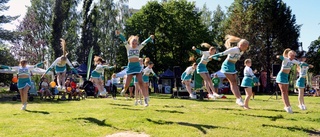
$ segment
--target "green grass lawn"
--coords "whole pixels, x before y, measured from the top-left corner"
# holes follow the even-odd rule
[[[280,99],[276,100],[275,97],[266,102],[270,96],[265,95],[256,96],[255,99],[250,101],[251,110],[245,110],[235,104],[235,98],[231,95],[227,95],[228,99],[208,100],[194,100],[170,98],[170,95],[158,94],[152,94],[150,103],[150,107],[134,106],[134,100],[127,100],[123,97],[118,97],[117,101],[110,98],[102,99],[89,98],[85,100],[77,101],[42,101],[36,99],[28,104],[27,111],[20,111],[21,105],[18,101],[0,101],[0,137],[17,136],[30,136],[34,137],[38,136],[79,137],[101,137],[115,133],[124,131],[141,132],[157,137],[190,137],[205,136],[209,137],[216,136],[288,136],[292,137],[315,136],[320,136],[320,98],[314,97],[304,97],[308,110],[304,111],[299,110],[297,106],[297,96],[290,96],[294,114],[288,114],[283,109],[283,104]]]

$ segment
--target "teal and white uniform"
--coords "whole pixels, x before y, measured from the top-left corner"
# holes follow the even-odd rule
[[[22,89],[26,87],[27,86],[31,87],[31,72],[29,68],[27,67],[19,67],[18,72],[18,81],[17,85],[18,89]],[[27,74],[28,78],[19,78],[22,76],[26,76]]]
[[[306,62],[301,62],[300,67],[299,77],[296,82],[296,86],[299,88],[305,88],[305,84],[307,73],[309,68],[309,64],[305,63]]]
[[[149,76],[151,72],[154,76],[158,77],[157,76],[154,72],[152,68],[147,67],[144,69],[143,69],[142,73],[143,71],[143,77],[142,75],[143,81],[144,83],[148,83],[149,81]]]
[[[72,70],[73,71],[77,74],[78,74],[76,68],[75,70],[71,63],[68,59],[66,59],[66,63],[61,63],[61,57],[58,57],[46,71],[47,74],[54,66],[55,68],[55,72],[58,73],[62,73],[66,72],[67,69],[66,64],[70,65],[69,66]]]
[[[135,58],[139,58],[140,51],[147,43],[152,41],[151,37],[148,38],[144,41],[138,46],[136,48],[132,48],[122,34],[119,35],[120,38],[124,43],[127,50],[127,53],[128,59]],[[128,62],[128,65],[126,74],[128,75],[132,74],[141,73],[141,69],[142,70],[139,62]]]
[[[201,63],[204,61],[208,63],[210,60],[209,61],[210,52],[208,51],[202,51],[198,49],[196,49],[196,52],[201,55],[202,55],[201,59],[198,65],[197,66],[197,73],[209,73],[206,67],[206,64]],[[212,59],[218,60],[218,58],[214,58]]]
[[[182,81],[186,81],[191,80],[193,74],[195,70],[195,69],[192,68],[192,66],[190,66],[182,73],[181,78]]]
[[[289,74],[284,73],[282,70],[291,70],[291,67],[295,64],[300,65],[300,62],[296,60],[291,60],[288,58],[286,58],[282,56],[280,56],[281,61],[282,59],[282,64],[281,69],[277,75],[276,80],[277,83],[284,84],[289,84],[289,79],[288,81]]]
[[[31,66],[27,65],[26,67],[19,67],[18,70],[18,84],[17,82],[18,89],[22,89],[27,86],[31,87],[31,73],[32,75],[31,71],[34,67],[35,68],[39,67],[43,65],[43,62],[39,62],[41,63],[37,63],[36,65]],[[27,74],[28,78],[21,78],[21,76],[26,76]]]
[[[105,69],[111,69],[114,67],[112,66],[105,65],[97,64],[96,68],[92,71],[91,76],[93,78],[102,78],[103,77],[102,74],[103,74]]]
[[[224,62],[222,64],[221,68],[221,72],[227,74],[236,74],[237,72],[235,68],[235,63],[232,62],[237,62],[241,57],[244,52],[239,50],[241,49],[237,47],[233,47],[228,49],[223,52],[219,53],[216,54],[211,56],[213,58],[218,58],[222,56],[228,55]]]
[[[253,87],[253,83],[257,83],[258,81],[258,80],[254,74],[251,68],[247,66],[244,68],[244,78],[242,79],[241,86],[242,87],[252,88]]]

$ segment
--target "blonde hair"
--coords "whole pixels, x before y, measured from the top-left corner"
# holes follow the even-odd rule
[[[292,50],[289,48],[288,48],[284,50],[283,55],[285,57],[287,57],[289,52]]]
[[[94,56],[94,61],[96,65],[98,63],[96,62],[101,62],[102,64],[103,60],[102,58],[98,56]]]
[[[245,65],[250,62],[251,62],[251,59],[247,59],[244,61],[244,65]]]
[[[227,49],[228,49],[232,47],[233,47],[232,44],[237,43],[242,40],[243,40],[242,42],[245,42],[247,40],[244,41],[244,39],[241,39],[238,37],[230,35],[226,35],[225,38],[226,42],[225,40],[225,44],[224,44]]]
[[[139,37],[134,35],[132,35],[128,38],[128,42],[130,46],[132,40],[136,39],[139,44]]]
[[[61,42],[60,42],[62,49],[63,53],[62,57],[66,57],[67,54],[66,49],[66,43],[64,39],[60,38]]]
[[[148,57],[146,57],[144,61],[144,66],[148,66],[149,62],[150,62],[150,58]]]
[[[212,47],[210,44],[206,43],[201,43],[201,47],[209,48]]]

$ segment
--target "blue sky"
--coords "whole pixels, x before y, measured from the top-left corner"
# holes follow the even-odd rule
[[[311,42],[317,39],[320,35],[320,11],[318,7],[320,4],[320,0],[305,0],[307,1],[299,0],[283,0],[291,9],[293,14],[296,16],[296,23],[302,26],[300,31],[300,35],[299,42],[303,42],[303,50],[307,50]],[[26,6],[30,6],[30,0],[10,0],[7,5],[10,6],[9,10],[0,14],[9,15],[21,15],[21,17],[17,20],[12,23],[0,26],[10,30],[14,30],[16,25],[18,24],[18,20],[22,20],[22,19],[25,14],[26,10]],[[226,7],[230,6],[233,0],[188,0],[191,1],[196,1],[196,5],[200,8],[206,3],[207,7],[212,11],[216,9],[217,5],[220,5],[226,11]],[[129,0],[129,7],[131,8],[140,9],[144,5],[151,0]],[[162,0],[157,0],[160,1]]]

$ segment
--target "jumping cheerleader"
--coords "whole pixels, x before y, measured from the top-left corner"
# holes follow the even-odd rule
[[[96,66],[96,68],[92,71],[91,76],[92,79],[94,84],[95,84],[98,89],[99,95],[100,96],[106,96],[107,93],[105,88],[104,87],[102,80],[102,76],[101,76],[104,71],[104,69],[111,69],[115,67],[113,66],[105,65],[101,64],[103,63],[103,59],[101,57],[97,56],[95,56],[94,59],[94,63]]]
[[[143,87],[143,84],[141,70],[142,70],[139,62],[139,58],[140,50],[149,42],[151,42],[154,37],[153,35],[152,35],[144,41],[139,45],[138,46],[139,41],[139,37],[137,36],[133,36],[133,35],[129,37],[128,41],[127,42],[125,38],[121,33],[120,35],[120,31],[116,30],[116,35],[119,35],[120,39],[125,43],[126,51],[127,49],[128,61],[128,66],[126,74],[127,74],[127,81],[131,81],[134,74],[135,75],[136,75],[140,87]],[[126,82],[126,83],[123,90],[125,91],[128,89],[130,82]],[[144,96],[145,99],[148,96]],[[140,89],[144,90],[143,88]],[[146,92],[144,91],[143,91],[144,93]]]
[[[298,107],[302,110],[306,110],[306,107],[304,101],[304,94],[305,84],[307,73],[309,68],[313,68],[313,65],[308,65],[310,64],[305,63],[306,59],[306,57],[301,57],[301,63],[297,68],[297,69],[299,73],[299,77],[296,82],[296,86],[298,87],[299,91],[298,99],[299,103]]]
[[[294,59],[296,55],[296,54],[293,50],[289,49],[285,49],[283,56],[281,56],[277,55],[277,58],[279,58],[282,60],[282,64],[281,69],[277,75],[276,80],[277,84],[278,83],[281,93],[282,98],[284,105],[284,110],[289,113],[293,113],[289,100],[288,93],[289,85],[289,81],[288,79],[291,68],[293,65],[294,64],[301,65],[299,64],[301,63]]]
[[[235,68],[235,66],[236,62],[240,59],[241,55],[247,50],[249,46],[249,42],[247,40],[236,37],[235,36],[227,35],[226,38],[225,47],[228,49],[223,52],[210,56],[210,58],[217,58],[223,56],[228,55],[224,62],[222,64],[221,68],[221,72],[224,73],[230,84],[231,90],[236,98],[236,102],[239,106],[243,106],[244,105],[243,102],[239,89],[237,82],[237,72]],[[235,47],[231,47],[232,42],[233,43],[237,43],[237,46]]]
[[[215,47],[212,46],[207,43],[202,43],[201,46],[204,47],[209,48],[209,50],[207,51],[202,51],[198,49],[193,46],[192,49],[196,51],[198,54],[202,55],[201,60],[197,66],[197,73],[199,73],[202,78],[203,78],[206,89],[208,93],[208,98],[221,98],[221,96],[217,94],[214,90],[213,84],[209,75],[209,73],[206,67],[207,63],[212,60],[210,59],[220,60],[220,58],[215,58],[213,57],[209,58],[209,56],[213,55],[217,52],[216,51]]]
[[[74,68],[71,63],[66,56],[67,55],[66,50],[66,44],[64,39],[59,39],[61,40],[61,44],[63,52],[63,55],[60,57],[58,57],[46,71],[45,74],[42,75],[42,77],[52,69],[54,68],[57,75],[57,79],[58,87],[56,88],[64,89],[63,83],[64,85],[66,77],[66,71],[67,69],[66,64],[68,64],[71,69],[80,77],[77,72]]]
[[[197,66],[197,64],[195,63],[193,63],[192,66],[187,67],[187,69],[182,73],[181,78],[183,85],[184,83],[189,94],[190,99],[195,99],[197,98],[196,95],[193,94],[192,91],[190,83],[191,83],[192,77],[195,70]]]
[[[251,68],[250,68],[252,63],[251,60],[252,59],[246,59],[244,62],[245,67],[244,70],[244,78],[243,78],[241,83],[241,87],[244,87],[245,89],[246,95],[244,103],[244,109],[250,109],[249,104],[250,97],[253,95],[252,91],[252,87],[259,84],[258,81],[258,80],[255,76]]]

